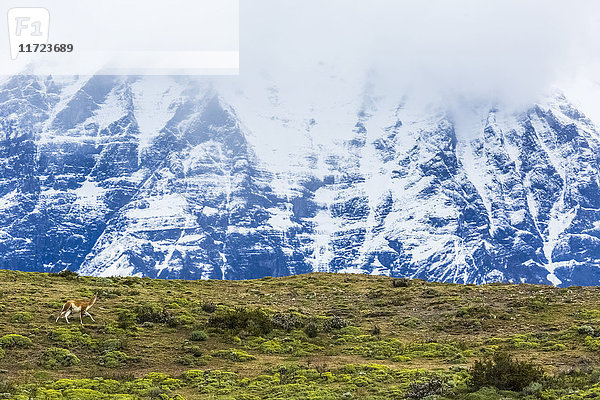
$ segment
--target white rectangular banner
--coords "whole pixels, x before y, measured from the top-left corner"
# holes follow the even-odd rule
[[[120,74],[151,75],[210,75],[237,74],[239,70],[239,0],[174,0],[164,1],[142,0],[2,0],[0,9],[0,75],[24,73],[63,75]]]

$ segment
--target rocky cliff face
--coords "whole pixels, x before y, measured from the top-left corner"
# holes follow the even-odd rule
[[[429,280],[478,283],[500,281],[561,284],[600,284],[600,135],[596,127],[560,94],[515,115],[499,109],[481,109],[477,124],[461,125],[439,109],[416,113],[406,104],[364,95],[335,110],[310,109],[297,113],[280,98],[276,88],[268,88],[263,100],[250,97],[241,91],[222,90],[216,85],[177,79],[98,76],[61,78],[14,76],[0,86],[0,268],[53,272],[67,268],[91,275],[140,275],[165,278],[241,279],[318,271],[371,273],[416,277]]]

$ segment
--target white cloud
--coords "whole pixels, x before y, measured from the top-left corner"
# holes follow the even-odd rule
[[[241,3],[241,79],[245,82],[255,82],[266,75],[290,95],[299,99],[320,96],[333,93],[343,84],[364,83],[368,72],[378,92],[410,94],[414,99],[426,102],[436,99],[459,108],[480,102],[501,103],[516,107],[530,103],[557,83],[567,85],[583,78],[600,79],[596,65],[600,52],[600,2],[591,0],[568,2],[532,0],[506,0],[498,1],[460,0],[396,1],[390,0],[356,1],[328,0],[256,0]],[[310,90],[314,81],[321,90],[316,93]]]

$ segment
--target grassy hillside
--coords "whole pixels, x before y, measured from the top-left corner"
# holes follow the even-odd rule
[[[513,398],[544,399],[580,399],[600,396],[600,326],[600,291],[596,288],[556,288],[543,286],[494,284],[481,286],[431,283],[359,275],[317,274],[246,281],[170,281],[133,278],[95,278],[78,276],[0,271],[0,398],[71,399],[135,399],[139,398],[214,399],[413,399],[490,399]],[[90,298],[97,292],[100,298],[91,310],[95,323],[86,317],[82,328],[76,315],[71,318],[72,324],[54,321],[65,300]]]

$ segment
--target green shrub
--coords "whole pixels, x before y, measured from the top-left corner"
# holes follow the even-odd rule
[[[177,360],[178,363],[182,365],[189,366],[193,366],[197,365],[197,358],[192,355],[186,354],[180,356]]]
[[[464,364],[468,362],[467,358],[462,354],[460,353],[458,353],[454,355],[445,360],[453,364]]]
[[[318,336],[319,331],[318,326],[316,323],[311,321],[304,327],[304,331],[306,335],[310,338],[314,338]]]
[[[194,356],[195,357],[200,357],[204,354],[203,353],[202,349],[198,346],[187,346],[183,348],[186,352]]]
[[[455,344],[447,343],[427,342],[429,343],[415,342],[406,346],[406,352],[413,357],[434,358],[448,358],[455,357],[459,354],[463,354],[461,352]],[[393,341],[396,339],[390,339],[387,341]]]
[[[123,344],[121,340],[117,339],[108,339],[103,341],[100,345],[100,351],[104,353],[120,350],[123,348]]]
[[[15,334],[8,334],[0,337],[0,347],[29,347],[32,343],[31,339],[27,337],[21,335]]]
[[[187,353],[179,357],[178,362],[183,365],[194,366],[206,365],[206,364],[211,358],[210,354],[205,356],[202,350],[199,346],[184,346],[183,350]]]
[[[421,323],[421,320],[419,318],[415,317],[406,317],[401,323],[402,326],[409,328],[414,328]]]
[[[287,338],[279,338],[267,339],[260,337],[255,337],[247,340],[246,348],[255,349],[267,354],[289,354],[295,356],[304,356],[323,349],[323,347],[295,338],[285,337]]]
[[[103,289],[98,293],[99,297],[101,297],[104,299],[115,298],[121,296],[122,296],[123,292],[120,289],[107,288]]]
[[[117,326],[122,329],[128,330],[129,329],[136,328],[136,314],[130,311],[131,310],[122,309],[118,311]]]
[[[476,392],[468,394],[463,398],[466,400],[500,400],[504,398],[493,388],[489,387],[485,387],[480,389]]]
[[[10,317],[10,321],[14,323],[25,323],[30,322],[33,320],[33,316],[30,312],[26,312],[22,311],[24,312],[18,312],[14,314]]]
[[[217,307],[214,303],[210,302],[204,302],[201,307],[204,312],[209,313],[214,313],[217,308]]]
[[[406,278],[402,278],[398,279],[394,279],[392,282],[393,287],[397,288],[400,287],[409,287],[411,283],[410,279]]]
[[[192,331],[190,335],[190,340],[195,341],[204,341],[208,338],[208,334],[203,330],[194,330],[196,331]]]
[[[352,338],[358,345],[345,349],[344,352],[351,354],[361,355],[367,358],[383,360],[384,359],[391,359],[397,356],[402,355],[408,356],[407,351],[407,346],[395,338],[383,340],[377,340],[369,335],[362,335],[357,337],[352,337],[344,336],[349,339]],[[422,356],[421,352],[417,351],[415,355],[418,356]]]
[[[491,359],[477,360],[469,371],[471,376],[470,385],[475,388],[481,388],[486,386],[490,386],[502,390],[520,391],[532,383],[538,381],[544,376],[543,371],[540,367],[531,362],[513,360],[509,354],[505,353],[496,353]]]
[[[576,319],[587,320],[600,319],[600,310],[594,309],[587,309],[583,308],[578,311],[575,315]]]
[[[52,347],[45,350],[40,361],[41,365],[47,368],[55,369],[63,367],[67,367],[79,364],[80,362],[79,358],[72,353],[68,350],[62,348]]]
[[[302,315],[298,313],[275,313],[272,317],[272,323],[275,328],[284,330],[289,332],[295,329],[303,327]]]
[[[79,327],[75,327],[70,329],[66,327],[60,327],[49,333],[49,338],[52,340],[63,343],[70,347],[77,346],[90,346],[92,343],[92,338],[88,334],[82,333]]]
[[[510,343],[514,348],[519,349],[531,349],[536,348],[540,346],[540,340],[532,334],[528,334],[526,335],[516,335],[510,338]]]
[[[446,395],[449,391],[449,387],[443,379],[439,377],[433,377],[429,379],[424,381],[417,381],[411,382],[407,391],[405,395],[406,399],[413,400],[420,400],[426,397],[433,396],[442,396]]]
[[[563,344],[557,343],[552,345],[544,349],[546,350],[546,349],[550,351],[558,351],[556,352],[565,351],[567,348],[567,346]]]
[[[169,322],[169,325],[174,326],[178,325],[185,326],[190,326],[195,324],[196,320],[191,316],[187,314],[181,314]]]
[[[594,336],[595,331],[594,328],[588,325],[582,325],[584,326],[579,326],[577,330],[579,334],[587,336]]]
[[[272,322],[266,310],[260,308],[250,309],[243,307],[232,308],[220,306],[209,318],[208,325],[212,327],[238,332],[243,330],[251,334],[256,336],[269,333],[273,328]]]
[[[71,271],[67,269],[65,269],[55,274],[57,276],[70,280],[76,279],[79,275],[77,272]]]
[[[232,348],[232,349],[212,351],[211,356],[230,360],[236,362],[241,362],[250,361],[255,359],[255,357],[241,350]]]
[[[171,325],[175,325],[177,323],[173,314],[172,314],[163,307],[155,303],[144,303],[146,304],[139,305],[134,308],[134,312],[136,316],[136,321],[138,324],[142,324],[146,322],[163,323]]]
[[[343,328],[349,325],[347,321],[341,317],[339,316],[333,316],[333,317],[324,321],[323,325],[323,329],[328,332],[334,330],[338,330]]]
[[[361,328],[354,326],[347,326],[345,327],[340,329],[339,334],[343,337],[347,336],[351,336],[357,338],[363,334]]]
[[[600,339],[598,338],[593,337],[589,336],[586,336],[584,340],[584,345],[588,347],[590,350],[595,351],[600,351]]]
[[[100,358],[98,364],[108,368],[115,368],[123,366],[129,360],[129,356],[125,353],[121,351],[109,351]]]

